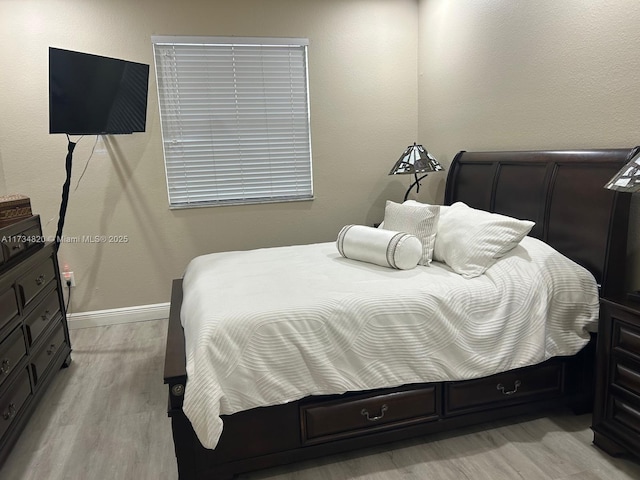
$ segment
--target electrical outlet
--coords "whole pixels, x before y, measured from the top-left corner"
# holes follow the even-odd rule
[[[76,285],[75,281],[74,272],[65,270],[62,274],[63,279],[65,283],[70,282],[70,287],[75,287]]]

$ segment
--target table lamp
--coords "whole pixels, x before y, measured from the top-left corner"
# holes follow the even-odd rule
[[[633,193],[640,191],[640,147],[635,147],[630,153],[628,158],[631,158],[605,186],[608,189],[622,192]]]
[[[390,171],[389,175],[406,174],[414,174],[415,181],[410,185],[405,194],[404,201],[406,201],[410,192],[414,186],[417,187],[415,192],[419,192],[420,182],[423,179],[431,172],[436,171],[443,171],[444,169],[434,157],[426,151],[426,149],[421,145],[415,143],[406,149]],[[424,173],[424,175],[418,177],[418,173]]]
[[[640,191],[640,146],[636,146],[630,153],[628,157],[629,161],[613,176],[605,186],[608,189],[624,193],[634,193]],[[627,299],[640,303],[640,291],[627,292]]]

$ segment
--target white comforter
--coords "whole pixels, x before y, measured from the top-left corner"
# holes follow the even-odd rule
[[[529,237],[477,279],[464,279],[440,263],[403,271],[390,269],[341,257],[332,243],[211,254],[195,258],[187,268],[183,283],[184,295],[181,316],[185,332],[188,382],[183,409],[204,447],[215,448],[223,427],[219,415],[295,400],[313,394],[332,394],[412,383],[475,378],[514,368],[536,364],[554,356],[575,354],[588,342],[588,329],[594,329],[598,311],[598,289],[591,274],[541,242]]]

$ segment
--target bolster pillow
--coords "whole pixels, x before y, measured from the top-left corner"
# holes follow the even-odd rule
[[[406,233],[380,229],[361,225],[347,225],[340,230],[336,244],[339,252],[343,257],[375,264],[381,266],[404,270],[414,268],[420,260],[422,255],[422,244],[416,236]]]

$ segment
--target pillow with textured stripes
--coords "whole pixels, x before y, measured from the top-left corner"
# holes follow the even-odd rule
[[[343,257],[375,264],[381,266],[405,270],[415,268],[422,255],[422,245],[419,239],[407,233],[392,231],[359,225],[347,225],[340,230],[336,244],[338,251]]]
[[[531,221],[515,219],[511,217],[472,208],[461,202],[457,202],[441,212],[438,227],[438,234],[434,251],[434,260],[445,263],[457,273],[466,278],[473,278],[481,275],[500,258],[516,246],[530,231],[535,223]]]
[[[403,205],[411,205],[423,207],[433,207],[434,205],[424,203],[416,201],[417,200],[407,200],[403,202]],[[450,206],[442,205],[438,205],[440,213],[441,216],[449,207]]]
[[[412,204],[400,204],[390,201],[386,202],[384,221],[383,224],[385,229],[393,231],[405,232],[416,236],[420,241],[422,245],[422,253],[419,264],[429,266],[432,260],[440,212],[440,206],[436,205],[420,204],[416,205]]]

